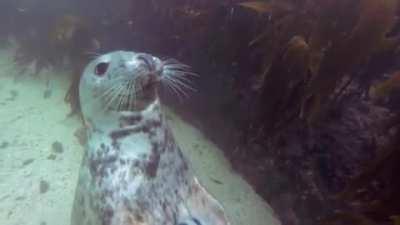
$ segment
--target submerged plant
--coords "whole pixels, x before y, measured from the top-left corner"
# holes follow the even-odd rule
[[[59,19],[50,34],[50,38],[54,46],[58,49],[65,49],[64,55],[69,61],[69,65],[71,69],[71,83],[64,99],[70,105],[71,109],[70,115],[80,114],[79,93],[79,83],[82,72],[84,68],[91,58],[100,47],[100,42],[95,39],[90,26],[83,18],[72,15],[65,15]]]
[[[304,90],[304,82],[307,78],[309,70],[310,50],[309,45],[307,44],[302,36],[294,36],[288,43],[286,49],[275,59],[265,75],[262,87],[261,99],[263,103],[263,107],[261,112],[266,125],[267,131],[277,131],[280,126],[285,125],[286,122],[289,121],[296,116],[293,112],[298,112],[300,105],[300,97]],[[281,123],[276,123],[277,120]]]
[[[338,213],[335,217],[330,218],[331,224],[337,224],[337,222],[343,221],[347,218],[352,218],[352,224],[372,224],[370,225],[380,224],[384,221],[388,221],[392,220],[392,225],[397,225],[398,221],[398,215],[400,215],[400,192],[399,194],[400,184],[397,173],[400,169],[400,119],[399,113],[391,119],[380,129],[385,130],[395,130],[395,134],[389,135],[391,140],[388,143],[381,147],[379,156],[372,162],[368,164],[362,172],[351,180],[345,190],[336,197],[341,201],[351,202],[352,209],[346,213]]]
[[[374,99],[379,99],[384,98],[391,95],[391,93],[395,91],[400,89],[400,71],[396,71],[396,72],[392,74],[392,76],[388,79],[382,82],[372,86],[371,87],[369,91],[370,97],[372,97]]]
[[[71,85],[65,97],[65,101],[71,105],[72,114],[78,113],[80,109],[78,98],[78,87],[80,76],[84,67],[92,56],[93,52],[97,51],[100,47],[100,43],[94,37],[92,29],[83,17],[67,14],[57,18],[47,26],[39,26],[40,29],[33,27],[29,29],[26,35],[16,36],[17,47],[18,45],[14,58],[15,65],[20,69],[19,74],[22,75],[28,72],[31,74],[36,75],[46,68],[59,68],[62,66],[66,66],[71,69]]]
[[[24,37],[17,39],[18,46],[14,56],[14,61],[19,71],[20,76],[28,72],[31,74],[36,75],[40,73],[43,69],[48,68],[55,65],[59,65],[63,59],[57,51],[49,46],[49,41],[37,33],[39,32],[35,30],[31,30],[30,34]]]
[[[80,58],[80,56],[84,54],[87,49],[86,44],[87,46],[88,27],[80,17],[69,15],[59,17],[51,27],[46,27],[39,30],[35,28],[29,28],[27,35],[22,36],[18,36],[16,40],[18,47],[15,55],[14,60],[18,67],[21,68],[21,73],[23,73],[33,65],[33,69],[32,74],[37,75],[43,69],[51,67],[60,67],[66,58],[73,64],[76,57]]]
[[[301,93],[297,93],[301,98],[301,108],[294,107],[292,113],[305,120],[311,125],[318,123],[329,108],[334,107],[335,101],[355,78],[360,75],[359,68],[367,64],[372,56],[380,52],[395,48],[398,42],[392,38],[387,38],[387,34],[392,30],[396,19],[397,0],[371,0],[349,1],[344,0],[323,2],[312,0],[299,3],[295,1],[286,1],[278,3],[274,1],[252,1],[239,3],[243,7],[248,8],[259,13],[267,13],[270,17],[270,22],[265,32],[259,35],[251,44],[261,46],[266,49],[263,74],[264,80],[261,86],[262,91],[261,104],[264,109],[273,108],[277,99],[271,102],[270,98],[279,98],[288,94],[288,90],[279,85],[279,80],[283,83],[300,82],[307,84]],[[302,61],[305,72],[276,71],[277,66],[292,68],[292,62],[282,62],[281,58],[287,44],[296,36],[302,36],[304,45],[307,45],[307,57]],[[274,123],[282,123],[273,116],[264,110],[267,126],[271,129],[275,127]],[[342,86],[344,77],[349,81]],[[281,111],[275,113],[279,115]]]
[[[359,19],[349,34],[338,40],[332,40],[331,45],[326,51],[321,61],[318,73],[312,80],[309,85],[305,99],[312,97],[311,107],[307,114],[308,119],[312,124],[327,105],[322,102],[328,102],[334,93],[338,84],[342,80],[345,75],[354,76],[357,74],[356,70],[361,66],[366,64],[371,56],[379,50],[389,40],[385,37],[391,30],[394,24],[396,18],[397,0],[384,0],[380,1],[370,0],[362,0],[360,3],[360,10]]]

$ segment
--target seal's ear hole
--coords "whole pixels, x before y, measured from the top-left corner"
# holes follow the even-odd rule
[[[102,62],[102,63],[97,64],[95,68],[95,74],[99,76],[103,76],[106,72],[108,68],[109,64],[109,63]]]

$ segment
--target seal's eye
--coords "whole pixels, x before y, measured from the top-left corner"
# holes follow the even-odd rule
[[[102,62],[102,63],[97,64],[95,68],[95,74],[99,76],[103,76],[106,72],[108,68],[109,64],[109,63]]]

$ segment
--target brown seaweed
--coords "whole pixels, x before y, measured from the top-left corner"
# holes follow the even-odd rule
[[[322,102],[328,102],[335,90],[340,80],[346,75],[356,74],[352,71],[359,66],[366,63],[373,53],[379,50],[380,46],[386,41],[386,35],[392,28],[396,17],[397,1],[393,0],[376,1],[374,0],[364,0],[360,2],[360,11],[359,18],[357,23],[348,36],[343,39],[334,40],[321,61],[319,72],[310,83],[305,99],[307,99],[313,96],[313,105],[308,113],[308,121],[312,123],[318,118],[323,107]]]

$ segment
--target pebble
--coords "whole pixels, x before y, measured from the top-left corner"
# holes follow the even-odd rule
[[[30,164],[35,161],[33,160],[35,159],[30,158],[32,159],[28,159],[23,162],[22,166],[25,166]]]
[[[11,90],[10,93],[10,97],[9,97],[6,99],[4,100],[9,101],[14,101],[18,95],[18,91],[14,90]]]
[[[55,160],[57,156],[55,154],[51,154],[46,158],[50,160]]]
[[[26,199],[26,197],[24,196],[20,196],[14,199],[17,201],[20,201]]]
[[[42,194],[46,193],[49,189],[50,186],[49,183],[43,180],[41,180],[40,183],[40,193]]]
[[[5,148],[9,146],[9,142],[5,141],[0,144],[0,149],[3,148]]]
[[[48,90],[45,90],[43,95],[44,99],[50,98],[52,94],[52,90],[50,89],[46,89]]]
[[[63,146],[61,142],[55,141],[54,143],[53,141],[52,148],[55,153],[62,153],[64,151]]]

